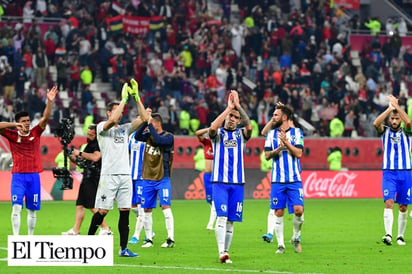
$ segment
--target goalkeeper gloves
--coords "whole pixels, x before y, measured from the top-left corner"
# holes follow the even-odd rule
[[[124,83],[123,88],[122,86],[121,98],[121,102],[124,104],[126,104],[128,99],[129,94],[128,90],[130,89],[127,83]]]
[[[130,83],[131,83],[132,88],[130,89],[129,90],[130,95],[133,96],[136,102],[140,102],[140,98],[138,90],[138,83],[135,81],[137,80],[131,79]]]

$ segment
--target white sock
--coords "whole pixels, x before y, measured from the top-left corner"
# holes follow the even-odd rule
[[[268,221],[267,226],[267,232],[268,234],[272,234],[272,236],[274,232],[275,220],[275,210],[271,209],[270,209],[268,214],[267,223]]]
[[[152,240],[152,224],[153,226],[152,219],[152,212],[145,212],[144,215],[144,227],[146,235],[147,240],[153,241]]]
[[[294,215],[293,220],[293,239],[295,239],[299,238],[302,225],[304,221],[304,218],[303,213],[301,217]]]
[[[211,207],[209,221],[207,227],[212,227],[212,229],[216,220],[216,211],[213,200],[211,203]]]
[[[398,237],[401,236],[403,237],[406,229],[407,221],[407,212],[408,211],[404,212],[399,211],[398,220]]]
[[[228,252],[232,241],[234,230],[234,226],[233,222],[227,220],[226,227],[225,244],[224,249],[227,253]]]
[[[11,221],[12,223],[13,235],[19,235],[20,226],[21,222],[21,212],[22,206],[17,204],[14,204],[12,208]]]
[[[138,207],[133,207],[132,206],[131,211],[135,213],[136,217],[139,217],[139,209],[140,205],[136,206]]]
[[[284,227],[283,216],[281,217],[277,217],[275,214],[275,223],[274,228],[278,244],[278,246],[282,246],[285,247],[284,240]]]
[[[163,210],[164,218],[165,216],[165,223],[168,234],[168,238],[174,241],[174,218],[172,213],[171,208],[167,208]]]
[[[34,235],[34,229],[36,225],[37,216],[36,215],[36,211],[32,210],[28,210],[27,220],[28,228],[28,235]]]
[[[393,217],[393,210],[388,208],[385,208],[384,211],[384,221],[385,233],[388,234],[392,236]]]
[[[215,232],[218,248],[219,256],[224,253],[225,243],[226,234],[227,228],[226,230],[227,221],[227,217],[222,216],[218,216],[216,221],[216,225]]]
[[[133,237],[137,237],[135,238],[139,239],[141,231],[143,227],[144,223],[144,210],[139,204],[137,208],[138,209],[138,213],[136,214],[137,218],[136,220],[135,231]]]

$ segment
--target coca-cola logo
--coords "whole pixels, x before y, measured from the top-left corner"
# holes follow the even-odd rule
[[[344,197],[353,198],[357,197],[357,193],[355,190],[355,185],[354,180],[357,176],[357,174],[350,172],[343,172],[331,173],[335,175],[333,177],[325,178],[318,177],[318,172],[312,172],[307,178],[304,184],[304,198],[314,198],[316,197],[327,198]]]

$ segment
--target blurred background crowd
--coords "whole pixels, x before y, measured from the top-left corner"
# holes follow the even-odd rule
[[[192,135],[199,128],[208,126],[226,105],[226,95],[231,88],[239,92],[242,104],[253,121],[254,136],[258,136],[261,128],[270,120],[276,102],[280,101],[292,107],[297,122],[308,136],[376,137],[372,122],[387,105],[386,95],[393,94],[399,98],[400,105],[412,116],[412,104],[408,104],[408,92],[412,79],[412,53],[410,48],[402,43],[402,37],[408,36],[408,24],[401,18],[388,18],[384,23],[377,17],[361,19],[357,14],[352,16],[329,0],[301,0],[299,9],[293,5],[293,1],[281,0],[142,0],[93,1],[61,0],[13,1],[3,0],[0,12],[2,17],[0,33],[0,113],[2,121],[13,121],[15,112],[25,109],[30,112],[32,120],[37,120],[45,105],[45,90],[55,84],[59,89],[68,93],[70,97],[56,100],[53,119],[50,123],[49,134],[67,116],[81,125],[99,122],[106,117],[97,102],[102,99],[105,103],[119,97],[122,84],[132,78],[137,79],[145,105],[162,115],[166,130],[183,135]],[[149,17],[162,16],[157,26],[144,35],[132,35],[110,25],[106,19],[119,15]],[[349,34],[365,31],[371,36],[360,51],[353,51],[349,42]],[[129,122],[137,113],[135,106],[131,102],[123,119]]]

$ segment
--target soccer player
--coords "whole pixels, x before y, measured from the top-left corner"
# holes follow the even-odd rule
[[[144,210],[141,207],[141,196],[143,188],[142,173],[143,155],[145,146],[145,142],[138,141],[134,138],[135,132],[130,135],[129,140],[129,147],[130,161],[132,181],[133,186],[132,201],[132,210],[136,216],[136,220],[135,231],[132,237],[129,242],[129,244],[138,244],[139,240],[140,233],[143,227]]]
[[[287,204],[290,213],[294,212],[293,225],[293,233],[291,241],[295,252],[299,253],[302,251],[300,241],[300,231],[304,220],[303,213],[303,192],[301,176],[300,175],[301,169],[299,160],[302,155],[303,147],[303,132],[298,128],[291,128],[289,122],[292,112],[288,107],[282,105],[275,108],[272,119],[275,128],[270,131],[267,135],[265,143],[265,156],[266,160],[273,159],[271,178],[271,191],[270,200],[271,198],[270,208],[272,212],[273,219],[268,218],[268,230],[274,229],[276,236],[278,245],[277,254],[281,254],[285,252],[284,236],[284,224],[283,220],[284,212]],[[263,239],[269,242],[270,239],[266,239],[264,234]]]
[[[131,132],[137,130],[143,123],[147,119],[145,110],[138,94],[138,84],[133,78],[131,81],[132,87],[131,89],[126,82],[123,86],[121,94],[121,102],[112,102],[107,105],[107,112],[108,120],[101,122],[97,125],[97,138],[101,152],[102,162],[101,173],[96,198],[95,207],[99,209],[93,216],[88,233],[90,235],[94,235],[97,229],[109,211],[113,209],[114,200],[116,199],[119,210],[119,219],[118,226],[120,237],[120,245],[119,256],[126,257],[136,257],[140,255],[134,253],[127,248],[129,229],[129,214],[132,198],[132,184],[129,163],[128,142],[128,138]],[[119,125],[124,107],[127,102],[129,94],[135,98],[139,113],[139,117],[131,123]]]
[[[381,136],[383,149],[382,180],[382,189],[385,206],[384,211],[384,221],[385,235],[382,239],[383,243],[387,245],[392,245],[393,209],[396,202],[399,208],[397,245],[405,245],[404,235],[407,223],[407,210],[408,204],[411,204],[411,196],[412,182],[411,173],[412,165],[410,153],[411,147],[412,124],[410,119],[404,110],[398,105],[398,101],[393,95],[387,96],[389,103],[387,109],[380,114],[374,121],[374,125],[377,131]],[[389,115],[389,127],[382,124]],[[404,127],[401,127],[401,122],[404,122]]]
[[[79,235],[81,225],[84,219],[85,213],[85,208],[89,209],[94,214],[97,210],[95,207],[95,199],[100,177],[101,163],[101,155],[99,146],[96,137],[96,125],[93,124],[88,127],[87,138],[87,144],[82,151],[78,149],[73,149],[72,153],[69,156],[72,162],[83,168],[83,176],[76,202],[75,222],[73,228],[66,232],[63,232],[62,235]],[[99,235],[111,235],[112,232],[103,219]]]
[[[131,174],[133,186],[132,203],[132,210],[136,216],[136,220],[135,231],[132,237],[129,242],[129,244],[137,244],[139,241],[140,233],[143,227],[144,221],[144,210],[141,206],[141,197],[143,189],[142,171],[144,150],[145,146],[145,142],[138,141],[134,138],[136,131],[130,135],[129,140],[129,148],[130,160]],[[146,111],[148,116],[152,115],[151,114],[151,109],[147,107]]]
[[[58,90],[55,85],[51,90],[47,90],[47,103],[42,116],[38,124],[30,130],[30,118],[28,112],[20,112],[15,115],[15,123],[11,122],[0,122],[0,134],[4,136],[9,141],[13,162],[11,188],[12,214],[11,216],[13,235],[19,235],[21,220],[21,213],[24,197],[26,202],[26,207],[28,211],[27,219],[28,231],[28,235],[33,235],[37,220],[36,213],[41,207],[41,190],[40,177],[39,173],[42,172],[42,168],[40,158],[40,137],[45,129],[51,114],[52,106]],[[17,130],[10,129],[17,128]]]
[[[252,127],[250,120],[246,113],[239,103],[239,99],[237,91],[232,90],[228,97],[228,105],[224,111],[213,121],[209,129],[209,134],[213,147],[214,155],[212,176],[211,181],[213,185],[212,190],[217,217],[215,231],[218,249],[219,259],[221,263],[232,263],[229,255],[229,251],[233,236],[234,228],[234,222],[242,222],[245,176],[244,169],[244,151],[246,142],[251,137]],[[244,127],[238,129],[238,125],[242,122]],[[223,127],[221,125],[225,122]]]
[[[269,209],[267,226],[267,233],[262,236],[263,240],[268,243],[272,243],[273,241],[273,237],[275,221],[275,213],[273,209]],[[274,120],[272,115],[272,118],[264,127],[261,132],[261,134],[265,137],[266,137],[268,132],[275,127],[276,122]],[[295,123],[292,114],[290,118],[289,116],[288,122],[290,127],[293,128],[295,127]],[[285,105],[281,102],[277,102],[275,106],[283,106]],[[263,158],[265,154],[263,151]],[[273,165],[273,160],[272,163]]]
[[[168,236],[167,240],[160,246],[163,248],[173,248],[175,243],[174,236],[174,219],[171,208],[171,183],[170,179],[171,175],[174,151],[174,136],[170,133],[163,130],[162,125],[162,119],[159,113],[152,113],[147,123],[136,131],[135,139],[146,143],[143,158],[142,177],[144,181],[142,196],[142,207],[145,213],[144,222],[144,227],[146,235],[146,243],[141,247],[148,248],[153,246],[152,231],[153,222],[152,217],[152,210],[156,207],[157,197],[159,197],[160,205],[164,214],[166,227]]]
[[[212,191],[212,185],[210,181],[212,169],[213,159],[213,150],[210,138],[204,135],[209,132],[209,128],[205,128],[196,131],[195,133],[198,139],[204,146],[205,169],[203,178],[206,197],[206,202],[211,205],[210,215],[208,223],[206,229],[210,230],[214,230],[214,223],[216,219],[216,212],[213,200]]]

